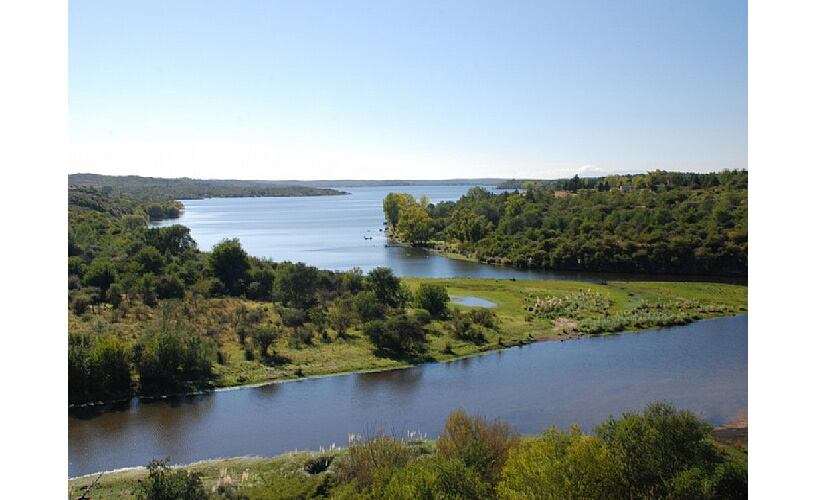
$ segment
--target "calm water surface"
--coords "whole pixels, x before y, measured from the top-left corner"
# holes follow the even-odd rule
[[[158,225],[182,224],[188,226],[201,249],[207,251],[224,238],[238,238],[249,254],[279,261],[301,261],[322,269],[343,270],[359,267],[366,271],[378,266],[390,267],[398,276],[465,277],[532,279],[565,279],[591,281],[606,279],[669,280],[678,277],[656,276],[521,270],[446,258],[418,248],[386,247],[382,201],[389,192],[408,192],[418,198],[426,194],[432,203],[457,200],[473,186],[379,186],[356,188],[338,188],[351,194],[341,196],[242,198],[220,198],[200,200],[182,200],[186,208],[180,219],[164,221]],[[684,276],[681,280],[713,279]]]
[[[577,422],[588,431],[609,415],[638,409],[655,400],[666,400],[715,424],[722,424],[747,409],[747,315],[703,321],[681,327],[563,342],[543,342],[477,357],[386,372],[342,375],[154,401],[135,400],[117,407],[69,412],[69,475],[74,476],[97,471],[144,464],[154,458],[170,457],[173,463],[187,463],[203,459],[247,455],[272,455],[291,450],[346,444],[350,433],[362,433],[380,428],[400,434],[417,429],[432,438],[441,430],[446,416],[457,407],[492,418],[502,418],[524,433],[536,433],[553,423],[561,428]]]

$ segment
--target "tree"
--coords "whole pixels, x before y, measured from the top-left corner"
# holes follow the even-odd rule
[[[357,294],[353,300],[354,311],[362,322],[366,322],[384,318],[386,313],[386,308],[383,302],[378,298],[376,293],[372,291],[365,291]]]
[[[354,325],[356,319],[354,313],[354,305],[350,298],[343,297],[336,300],[334,302],[328,310],[327,318],[330,326],[335,330],[340,337],[344,337],[348,329]]]
[[[95,341],[90,357],[91,367],[91,377],[95,395],[106,399],[130,396],[131,388],[131,377],[129,360],[130,354],[126,346],[116,336],[106,336]]]
[[[299,308],[306,308],[312,305],[315,300],[315,293],[317,289],[318,279],[318,271],[315,267],[309,266],[301,262],[296,263],[284,262],[278,265],[275,272],[274,287],[276,297],[285,305],[293,305]]]
[[[427,283],[421,283],[414,295],[414,302],[417,307],[424,309],[430,313],[435,318],[443,318],[447,313],[447,306],[450,299],[445,286]]]
[[[623,472],[629,491],[636,497],[653,496],[666,496],[672,487],[671,479],[687,468],[695,466],[709,471],[720,458],[715,446],[709,438],[711,427],[687,411],[678,411],[666,403],[653,403],[645,408],[642,415],[626,412],[621,419],[610,418],[596,429],[596,434],[622,462]]]
[[[86,285],[95,286],[99,288],[102,294],[105,294],[110,286],[116,279],[116,271],[114,265],[109,260],[103,259],[95,259],[87,269],[84,276],[84,281]]]
[[[427,242],[431,237],[433,233],[433,229],[432,220],[427,209],[419,205],[415,204],[407,207],[401,211],[399,218],[399,222],[396,227],[399,238],[404,241],[413,244],[419,244]]]
[[[267,328],[258,330],[252,335],[255,342],[259,345],[261,356],[266,357],[268,356],[268,348],[277,340],[280,335],[280,330],[276,329]]]
[[[373,269],[369,272],[367,281],[370,289],[375,293],[378,300],[383,304],[387,306],[396,308],[403,307],[409,298],[408,294],[402,286],[400,279],[394,275],[391,269],[384,267],[378,267]]]
[[[410,194],[402,193],[390,193],[383,199],[383,209],[387,222],[391,228],[396,228],[401,216],[401,212],[411,204],[416,203],[414,199]]]
[[[238,295],[243,291],[242,287],[246,279],[250,266],[248,255],[243,249],[238,239],[225,239],[215,246],[209,256],[208,264],[210,273],[222,282],[225,288],[230,295]]]
[[[376,348],[376,352],[380,354],[398,357],[409,356],[415,356],[425,352],[427,345],[426,334],[423,327],[418,321],[403,314],[387,318],[386,320],[369,321],[363,325],[363,331]]]
[[[122,297],[124,292],[123,288],[117,283],[112,283],[108,289],[107,296],[107,300],[114,308],[118,308],[121,304],[123,299]]]
[[[152,273],[157,275],[161,274],[162,267],[164,266],[164,260],[158,249],[152,246],[145,246],[134,256],[133,260],[139,264],[141,272],[148,273]]]

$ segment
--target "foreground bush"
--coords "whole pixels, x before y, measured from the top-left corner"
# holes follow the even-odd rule
[[[526,441],[510,451],[498,489],[501,498],[512,499],[547,498],[572,499],[619,499],[628,498],[623,487],[623,468],[620,460],[603,441],[594,436],[583,435],[576,426],[569,432],[565,433],[552,428],[539,438]]]
[[[448,417],[443,431],[440,435],[437,442],[437,449],[440,456],[445,458],[461,460],[466,466],[471,468],[486,482],[492,485],[496,484],[500,477],[502,468],[506,462],[510,449],[518,445],[519,437],[517,433],[513,432],[508,424],[497,420],[490,422],[481,417],[470,417],[462,410],[457,410]]]
[[[147,466],[149,473],[147,479],[139,481],[138,489],[133,493],[138,499],[151,500],[202,500],[208,498],[199,474],[188,472],[182,469],[172,469],[167,466],[167,460],[151,461]]]

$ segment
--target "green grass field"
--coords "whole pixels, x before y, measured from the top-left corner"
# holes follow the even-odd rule
[[[429,324],[427,361],[443,361],[539,340],[568,338],[584,334],[643,329],[684,323],[703,318],[731,315],[747,312],[747,287],[737,285],[678,282],[613,282],[594,284],[581,282],[478,279],[447,279],[403,278],[412,290],[424,281],[445,285],[450,295],[474,296],[488,300],[498,305],[493,309],[499,321],[496,329],[484,329],[484,340],[478,343],[457,339],[447,324],[436,320]],[[230,298],[220,298],[174,303],[170,300],[156,308],[133,306],[125,316],[108,309],[77,316],[69,311],[69,332],[96,335],[112,334],[132,343],[150,329],[156,329],[168,321],[183,322],[186,327],[213,340],[224,359],[214,369],[217,376],[213,386],[224,387],[355,371],[391,369],[410,365],[410,361],[375,356],[370,342],[358,329],[342,340],[331,330],[325,342],[317,336],[312,345],[293,346],[283,337],[269,348],[277,353],[275,360],[247,359],[237,331],[240,315],[255,311],[260,319],[253,327],[261,327],[280,321],[274,304]],[[451,305],[463,311],[471,309],[465,306]]]

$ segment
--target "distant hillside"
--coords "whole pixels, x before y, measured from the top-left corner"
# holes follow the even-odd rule
[[[365,187],[388,186],[459,186],[463,185],[476,186],[495,186],[508,180],[501,178],[483,178],[461,179],[425,180],[402,180],[398,179],[384,180],[355,180],[351,179],[341,180],[315,180],[307,181],[297,180],[275,181],[258,181],[265,183],[276,184],[280,183],[284,184],[317,187]]]
[[[131,176],[113,176],[93,174],[71,174],[68,179],[69,187],[91,187],[106,193],[125,195],[144,200],[171,199],[196,199],[220,197],[279,197],[336,195],[347,194],[341,191],[311,186],[262,181],[242,180],[206,180],[186,178],[162,178]]]

